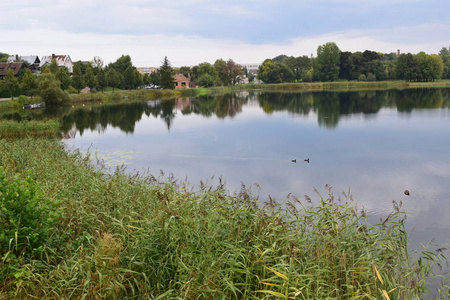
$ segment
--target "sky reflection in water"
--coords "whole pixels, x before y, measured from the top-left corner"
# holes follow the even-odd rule
[[[392,200],[402,201],[404,209],[408,212],[408,228],[414,228],[412,239],[426,243],[435,237],[438,243],[450,243],[447,232],[450,227],[450,166],[450,139],[448,134],[450,127],[449,90],[410,91],[284,94],[274,93],[244,93],[220,98],[206,97],[136,105],[117,108],[121,115],[115,120],[101,118],[115,115],[110,108],[94,107],[85,113],[76,110],[64,120],[66,129],[73,138],[66,141],[69,147],[98,150],[103,158],[117,152],[114,162],[126,163],[129,172],[149,170],[156,177],[162,169],[166,175],[172,174],[182,181],[186,176],[195,189],[201,180],[207,181],[214,176],[213,184],[217,184],[220,175],[232,192],[240,189],[241,183],[248,185],[259,184],[261,189],[253,188],[263,202],[270,196],[279,201],[284,201],[290,192],[302,199],[305,194],[316,198],[314,187],[326,196],[325,183],[332,185],[335,196],[350,189],[353,197],[369,214],[380,218],[392,211]],[[91,125],[85,115],[97,111],[99,125]],[[406,188],[412,193],[409,197],[403,193]],[[132,118],[128,125],[125,119]],[[307,157],[311,163],[304,162]]]

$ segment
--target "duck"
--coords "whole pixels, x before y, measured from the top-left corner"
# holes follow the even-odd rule
[[[304,162],[310,163],[310,159],[308,158],[303,160],[306,161]]]
[[[409,196],[410,194],[409,190],[405,190],[404,193],[405,195]]]
[[[296,159],[294,159],[290,160],[294,163],[296,163]]]

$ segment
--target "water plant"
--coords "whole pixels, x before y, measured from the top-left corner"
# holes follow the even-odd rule
[[[261,204],[245,185],[238,194],[230,194],[222,181],[216,188],[203,183],[198,190],[193,190],[187,183],[163,174],[157,177],[150,173],[127,175],[122,168],[109,175],[92,166],[89,156],[83,156],[77,151],[67,153],[63,144],[56,140],[24,138],[8,141],[0,140],[0,161],[6,181],[11,182],[16,174],[29,169],[37,186],[48,199],[59,199],[60,216],[49,232],[50,245],[44,248],[40,257],[29,260],[19,257],[8,260],[3,256],[3,267],[14,265],[16,273],[3,273],[0,286],[0,298],[31,299],[278,299],[422,299],[428,288],[427,282],[442,253],[425,251],[414,260],[408,252],[404,213],[396,202],[392,212],[378,224],[369,222],[365,213],[348,194],[334,195],[330,186],[325,187],[326,196],[307,197],[303,200],[293,197],[277,202],[271,199]],[[447,291],[445,284],[439,289],[443,293]]]

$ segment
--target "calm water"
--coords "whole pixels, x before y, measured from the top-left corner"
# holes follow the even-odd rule
[[[110,167],[125,164],[128,172],[149,170],[154,176],[160,175],[160,169],[167,175],[172,174],[181,180],[187,178],[194,189],[202,181],[217,184],[220,175],[231,192],[239,190],[242,182],[248,186],[258,184],[261,188],[253,187],[253,191],[259,195],[261,201],[267,201],[268,195],[282,203],[290,192],[300,198],[305,194],[315,198],[314,187],[326,197],[325,184],[331,184],[335,195],[350,191],[356,201],[373,217],[385,217],[392,209],[392,200],[402,201],[404,209],[410,213],[407,220],[413,248],[418,248],[419,242],[427,243],[434,238],[436,242],[443,244],[450,242],[450,126],[450,89],[445,89],[426,90],[299,93],[271,93],[256,91],[215,97],[211,96],[105,107],[97,104],[89,107],[60,108],[56,113],[61,114],[68,147],[99,152],[98,156]],[[407,188],[411,196],[403,194]]]

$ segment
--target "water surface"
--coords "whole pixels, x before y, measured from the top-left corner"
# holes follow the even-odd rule
[[[251,187],[263,203],[269,196],[282,203],[290,193],[302,198],[304,194],[315,198],[315,187],[326,197],[325,183],[332,185],[335,196],[350,190],[353,197],[368,214],[377,218],[386,217],[392,210],[392,200],[403,203],[403,208],[409,213],[407,222],[414,248],[421,242],[426,243],[433,239],[439,243],[449,243],[450,213],[450,89],[424,89],[423,90],[346,92],[289,93],[274,93],[255,91],[213,97],[209,96],[113,106],[97,105],[62,109],[60,113],[69,148],[79,148],[84,151],[97,151],[107,166],[125,165],[129,173],[149,171],[156,176],[160,174],[160,170],[181,180],[187,178],[195,190],[201,181],[217,184],[219,176],[223,178],[231,192],[239,190],[242,183]],[[410,191],[410,196],[403,194],[406,189]]]

